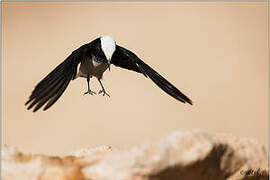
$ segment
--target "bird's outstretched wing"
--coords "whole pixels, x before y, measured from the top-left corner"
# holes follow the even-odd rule
[[[192,105],[192,101],[185,95],[181,92],[173,85],[148,65],[138,58],[134,53],[129,50],[117,45],[110,64],[114,64],[116,66],[135,71],[144,74],[144,76],[148,77],[160,88],[171,96],[180,101],[184,103],[188,103]]]
[[[70,55],[59,65],[42,80],[36,85],[29,99],[25,104],[27,106],[29,103],[28,110],[35,106],[34,111],[33,109],[34,112],[41,108],[45,103],[47,103],[43,110],[46,110],[52,106],[60,97],[63,93],[67,87],[71,80],[75,78],[78,64],[81,62],[83,54],[81,53],[83,52],[80,48],[76,50]]]

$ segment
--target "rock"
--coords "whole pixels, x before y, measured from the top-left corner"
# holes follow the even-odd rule
[[[75,155],[71,155],[62,157],[52,157],[41,155],[31,155],[23,154],[13,147],[4,146],[2,150],[2,170],[1,179],[6,180],[55,180],[80,180],[84,179],[81,169],[90,165],[93,165],[106,155],[105,154],[111,151],[111,147],[103,147],[91,149],[84,149],[71,153]]]
[[[264,146],[254,139],[239,138],[226,134],[210,134],[203,131],[189,131],[187,132],[177,131],[164,138],[154,142],[146,143],[136,146],[128,150],[124,151],[115,150],[109,146],[105,146],[92,149],[82,149],[78,151],[74,151],[70,155],[62,157],[50,157],[42,155],[26,155],[11,147],[3,146],[2,153],[2,179],[7,180],[13,179],[54,180],[92,179],[103,180],[163,180],[174,179],[189,180],[225,180],[242,180],[246,179],[251,180],[265,180],[269,178],[268,163],[268,154]]]

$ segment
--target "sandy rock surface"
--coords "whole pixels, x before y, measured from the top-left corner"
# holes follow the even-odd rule
[[[12,147],[4,146],[2,150],[2,170],[1,179],[6,180],[84,180],[132,180],[166,180],[171,179],[175,180],[179,179],[184,180],[245,180],[266,180],[269,178],[268,163],[268,154],[264,146],[254,139],[239,138],[226,134],[210,134],[205,131],[177,131],[172,133],[166,137],[156,141],[142,144],[125,151],[115,150],[109,146],[104,146],[91,149],[81,149],[63,157],[54,157],[50,156],[25,154]]]

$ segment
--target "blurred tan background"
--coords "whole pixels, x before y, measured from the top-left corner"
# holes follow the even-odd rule
[[[175,130],[203,129],[215,133],[230,133],[242,137],[253,137],[268,146],[268,51],[267,47],[268,39],[267,31],[268,13],[267,3],[168,3],[119,3],[109,2],[103,3],[83,2],[3,2],[2,17],[3,44],[2,88],[3,86],[2,143],[16,146],[25,152],[61,155],[77,149],[102,145],[109,145],[121,149],[127,148],[138,143],[157,139]],[[24,105],[35,85],[74,50],[80,46],[104,34],[109,34],[115,39],[117,43],[131,50],[160,73],[194,101],[194,106],[180,103],[163,92],[152,81],[137,73],[114,67],[104,74],[104,85],[111,98],[101,96],[82,96],[87,87],[86,79],[79,79],[71,82],[66,91],[60,99],[50,110],[34,113],[27,111]],[[93,90],[98,91],[100,87],[95,78],[92,82]]]

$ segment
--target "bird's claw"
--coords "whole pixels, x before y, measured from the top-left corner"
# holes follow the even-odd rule
[[[103,96],[107,95],[109,97],[111,96],[107,93],[106,92],[105,90],[100,90],[98,94],[104,93],[103,94]]]
[[[89,90],[88,91],[84,93],[84,95],[88,94],[92,95],[96,94],[96,92]]]

